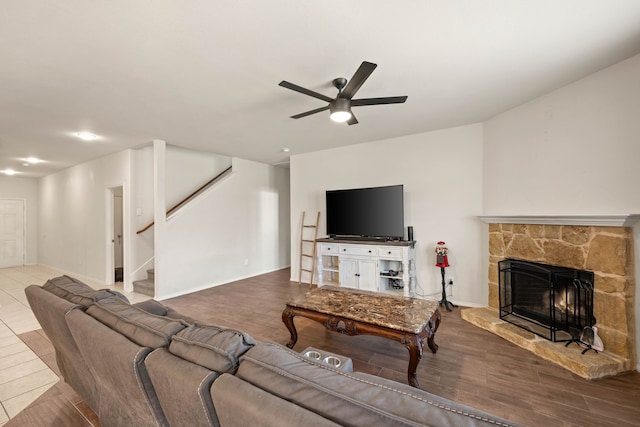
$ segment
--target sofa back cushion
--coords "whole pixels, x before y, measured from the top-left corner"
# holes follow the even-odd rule
[[[175,334],[168,350],[176,356],[220,373],[237,371],[240,357],[257,343],[252,337],[241,331],[210,325],[191,325]]]
[[[73,310],[66,314],[65,319],[83,357],[93,374],[100,393],[97,412],[101,426],[155,426],[160,427],[169,426],[146,369],[145,359],[153,349],[138,345],[113,329],[79,310]]]
[[[116,297],[112,297],[98,301],[87,309],[88,314],[140,346],[155,348],[168,346],[173,335],[188,326],[186,322],[152,314],[140,308],[131,305]]]
[[[96,301],[117,296],[126,299],[123,295],[107,290],[95,290],[88,285],[76,279],[69,276],[64,275],[48,280],[43,286],[44,289],[63,299],[72,303],[80,305],[84,307],[88,307]]]
[[[336,423],[347,426],[417,426],[428,425],[434,427],[496,425],[507,426],[509,423],[491,415],[406,385],[370,375],[348,373],[314,362],[291,350],[276,344],[262,343],[252,348],[243,356],[236,376],[272,394],[296,404]]]
[[[146,369],[163,411],[168,421],[171,426],[220,426],[218,421],[210,393],[211,384],[218,378],[220,374],[171,354],[164,348],[158,348],[149,354],[145,360]]]

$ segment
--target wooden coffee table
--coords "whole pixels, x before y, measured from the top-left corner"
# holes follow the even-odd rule
[[[292,336],[286,347],[293,348],[297,341],[297,332],[293,320],[295,316],[301,316],[321,323],[329,330],[349,335],[369,334],[396,340],[403,344],[409,351],[408,382],[411,386],[419,387],[416,370],[421,359],[425,337],[429,348],[435,354],[439,347],[433,340],[441,320],[438,301],[386,295],[378,293],[349,290],[328,286],[324,286],[310,291],[288,302],[282,314],[282,319]]]

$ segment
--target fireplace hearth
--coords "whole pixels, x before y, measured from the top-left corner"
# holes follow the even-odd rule
[[[499,274],[499,286],[500,318],[506,321],[554,342],[578,341],[583,328],[592,326],[596,323],[593,314],[594,273],[588,271],[514,259],[506,259],[498,262]]]

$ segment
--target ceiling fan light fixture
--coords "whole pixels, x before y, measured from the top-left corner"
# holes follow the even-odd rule
[[[350,104],[349,100],[342,98],[338,98],[331,101],[329,106],[330,108],[330,117],[332,121],[339,122],[345,122],[352,118],[352,114],[350,108]]]

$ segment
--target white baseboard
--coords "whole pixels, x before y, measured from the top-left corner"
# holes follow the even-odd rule
[[[96,288],[96,289],[113,287],[113,285],[107,285],[106,282],[97,279],[82,275],[78,273],[62,269],[61,268],[44,264],[37,264],[42,266],[59,272],[63,275],[67,275],[77,279],[84,282],[89,285]]]

